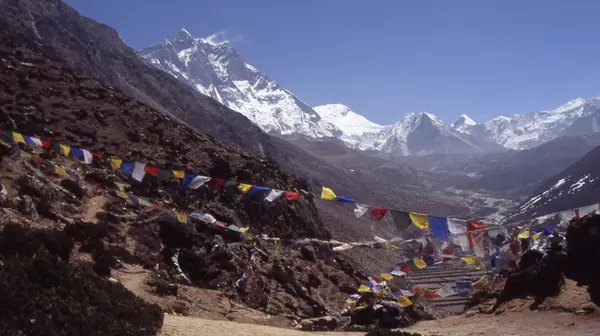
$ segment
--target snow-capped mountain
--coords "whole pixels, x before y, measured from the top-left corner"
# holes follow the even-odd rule
[[[450,125],[453,129],[459,132],[464,133],[469,133],[469,130],[475,126],[479,124],[465,114],[462,114],[455,122]]]
[[[327,105],[314,107],[314,109],[321,117],[325,121],[336,126],[342,133],[339,138],[350,147],[357,147],[364,139],[381,130],[384,127],[370,121],[363,116],[351,110],[347,106],[340,104],[329,104]]]
[[[401,120],[391,125],[386,126],[379,132],[370,136],[365,136],[357,148],[363,150],[376,150],[394,154],[407,155],[421,155],[433,153],[464,153],[481,151],[484,149],[481,144],[468,134],[460,133],[442,121],[433,114],[423,112],[421,113],[409,113]]]
[[[511,149],[526,149],[534,147],[556,138],[565,132],[574,122],[580,118],[590,115],[598,109],[592,101],[589,102],[582,98],[572,100],[556,109],[549,111],[540,111],[531,113],[514,115],[510,117],[500,116],[492,119],[482,124],[469,125],[466,128],[464,124],[459,123],[454,127],[457,131],[469,134],[482,141],[492,141],[505,147]]]
[[[205,38],[194,38],[186,29],[181,29],[173,38],[139,51],[140,55],[153,65],[193,87],[198,91],[215,99],[226,106],[241,113],[267,132],[279,134],[299,134],[312,137],[324,137],[341,136],[340,131],[333,125],[323,121],[319,115],[309,106],[251,65],[246,63],[240,54],[227,42],[220,42],[213,37]]]

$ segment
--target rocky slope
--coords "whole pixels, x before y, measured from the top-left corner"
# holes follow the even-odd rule
[[[536,191],[532,193],[530,198],[518,207],[510,217],[513,220],[518,220],[526,218],[588,205],[598,203],[598,193],[600,190],[600,176],[596,168],[598,160],[600,160],[600,147],[596,147],[584,156],[561,172],[546,180]]]

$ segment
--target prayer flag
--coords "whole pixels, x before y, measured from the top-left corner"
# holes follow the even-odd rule
[[[394,270],[390,272],[391,275],[398,276],[398,277],[406,275],[404,274],[406,273],[400,270]]]
[[[131,177],[141,183],[146,173],[144,167],[145,169],[145,164],[143,163],[135,162],[132,174]]]
[[[189,187],[189,188],[193,189],[197,189],[203,185],[211,180],[211,178],[206,176],[198,175],[194,177],[194,179],[190,182]]]
[[[441,298],[441,297],[437,292],[437,290],[428,289],[424,289],[423,298],[425,300],[433,300]]]
[[[21,143],[25,144],[25,140],[24,140],[22,135],[20,134],[22,133],[14,132],[13,133],[13,141],[18,142],[16,143]]]
[[[253,198],[262,198],[266,192],[271,190],[270,188],[259,186],[253,186],[248,193],[249,196]]]
[[[34,145],[38,147],[43,147],[42,141],[39,138],[31,137],[31,139]]]
[[[371,292],[371,288],[370,288],[363,284],[362,283],[358,289],[358,291],[359,293],[364,292]]]
[[[422,257],[416,257],[412,259],[416,267],[420,269],[423,269],[427,267],[427,265],[423,259]]]
[[[409,267],[408,263],[406,264],[404,264],[401,269],[401,272],[406,273],[404,274],[411,273],[413,270]]]
[[[129,199],[128,194],[124,192],[119,190],[115,190],[115,195],[123,199],[127,200]]]
[[[375,219],[379,220],[383,219],[388,210],[389,209],[378,206],[372,206],[371,209],[371,214]]]
[[[129,193],[128,198],[131,202],[132,203],[136,205],[140,204],[140,200],[137,196],[130,194]]]
[[[83,152],[80,148],[72,147],[70,153],[73,158],[74,158],[78,159],[83,160],[84,156],[83,157]]]
[[[30,136],[25,136],[27,135],[23,136],[23,138],[26,144],[29,145],[35,145],[35,144]]]
[[[544,231],[540,231],[542,232],[539,232],[531,236],[532,240],[535,241],[541,236]]]
[[[68,175],[65,169],[62,167],[58,165],[54,165],[55,171],[58,175],[63,176],[68,176]]]
[[[473,291],[472,285],[472,281],[470,280],[456,280],[456,290],[459,294],[468,293],[469,293]]]
[[[338,196],[334,199],[337,201],[344,203],[355,203],[355,201],[349,197],[347,196]]]
[[[335,193],[331,189],[326,187],[322,187],[322,189],[321,198],[327,200],[333,200],[337,197]]]
[[[433,255],[427,254],[426,254],[422,256],[423,261],[424,261],[428,268],[434,266],[435,262]]]
[[[175,214],[179,222],[184,223],[188,223],[188,217],[186,213],[176,211]]]
[[[47,149],[51,148],[51,143],[49,141],[42,139],[41,138],[42,146],[43,148]]]
[[[410,218],[415,225],[421,229],[427,229],[429,225],[428,222],[428,216],[425,214],[410,212],[409,214]]]
[[[185,176],[185,172],[181,170],[172,170],[172,173],[175,178],[180,179],[184,179]]]
[[[223,185],[223,191],[228,194],[233,194],[237,188],[240,183],[236,181],[226,180]]]
[[[85,149],[82,149],[83,155],[83,160],[85,164],[91,164],[93,161],[93,157],[92,153]]]
[[[402,308],[409,307],[413,305],[413,303],[408,297],[404,296],[399,296],[397,299],[398,303]]]
[[[449,233],[448,221],[447,218],[443,217],[432,216],[428,216],[429,227],[433,236],[439,238],[443,241],[446,241]]]
[[[118,169],[121,167],[122,161],[122,160],[116,157],[109,157],[108,161],[113,169]]]
[[[162,182],[170,182],[173,176],[173,172],[171,170],[163,169],[159,169],[158,172],[158,180]]]
[[[389,242],[391,241],[385,241],[384,244],[386,249],[388,250],[392,250],[396,251],[401,249],[399,247],[394,245]]]
[[[146,165],[144,168],[144,172],[148,174],[149,175],[156,177],[158,176],[158,167],[150,165]]]
[[[408,213],[403,211],[391,210],[391,214],[397,231],[401,232],[405,230],[410,226],[411,220]]]
[[[392,280],[393,280],[393,276],[390,274],[386,273],[382,273],[381,272],[380,277],[383,279],[387,281]]]
[[[289,201],[298,200],[301,196],[302,195],[296,192],[284,191],[284,195]]]
[[[62,154],[66,156],[68,156],[70,152],[70,147],[69,145],[59,144],[60,149]]]
[[[354,209],[354,211],[356,218],[360,218],[361,217],[368,211],[369,207],[369,205],[356,203],[356,209]]]
[[[184,173],[184,177],[181,183],[182,183],[183,186],[186,186],[190,185],[193,180],[196,176],[195,174],[189,173],[185,172],[187,173]]]
[[[249,192],[252,187],[252,185],[243,183],[240,183],[237,187],[240,192],[244,193],[244,194]]]
[[[272,189],[265,199],[266,201],[271,202],[272,202],[280,197],[284,192],[283,190],[273,189]]]
[[[122,161],[121,166],[120,164],[120,169],[123,173],[127,175],[131,175],[133,170],[134,163],[130,161]]]
[[[520,233],[517,238],[518,240],[525,239],[529,239],[531,236],[531,232],[529,228],[527,228]]]
[[[485,257],[484,242],[484,237],[487,235],[484,229],[488,226],[487,224],[473,221],[467,221],[467,235],[469,242],[471,248],[478,257]]]
[[[489,281],[487,276],[483,276],[483,277],[476,281],[477,282],[472,283],[472,290],[475,291],[481,290],[483,288],[487,285]]]
[[[247,232],[249,228],[247,227],[243,227],[245,228],[240,228],[239,231],[243,233]]]
[[[221,187],[224,182],[224,180],[220,178],[212,178],[210,182],[211,184],[211,191],[212,189],[213,193],[217,193],[221,188]]]

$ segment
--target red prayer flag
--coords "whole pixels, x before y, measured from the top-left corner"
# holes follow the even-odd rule
[[[41,138],[42,147],[47,149],[51,148],[51,145],[49,141],[42,139]]]
[[[104,160],[100,154],[96,152],[92,152],[93,157],[97,158],[101,163],[104,163]]]
[[[407,274],[412,272],[412,268],[411,270],[410,267],[406,264],[404,264],[401,269],[402,272],[407,273]]]
[[[147,165],[144,167],[144,171],[148,174],[152,176],[158,177],[158,167],[154,166]]]
[[[473,231],[485,229],[488,225],[484,223],[472,221],[468,221],[467,224],[467,230],[468,240],[471,247],[472,248],[473,248],[479,245],[475,240],[474,242]],[[483,236],[481,236],[479,240],[483,239]]]
[[[383,219],[388,210],[389,209],[378,206],[372,206],[371,209],[371,214],[375,219],[379,220]]]
[[[284,191],[284,194],[287,199],[290,200],[290,201],[299,199],[301,196],[301,194],[296,192]]]
[[[221,187],[224,182],[224,180],[220,178],[212,178],[210,182],[211,186],[211,191],[212,189],[213,193],[218,193],[216,192],[220,191]]]

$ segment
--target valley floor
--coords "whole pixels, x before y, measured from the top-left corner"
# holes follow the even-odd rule
[[[581,336],[597,334],[600,329],[600,317],[596,314],[585,316],[579,316],[569,313],[527,311],[495,315],[483,315],[472,317],[459,316],[435,321],[425,321],[403,330],[429,336],[473,336],[477,335],[498,336],[513,335],[518,336],[563,335]],[[246,324],[227,321],[219,321],[165,314],[164,326],[159,336],[225,335],[230,336],[243,336],[258,335],[273,336],[277,335],[290,336],[357,336],[366,334],[355,332],[331,332],[327,333],[307,332],[260,325]]]

